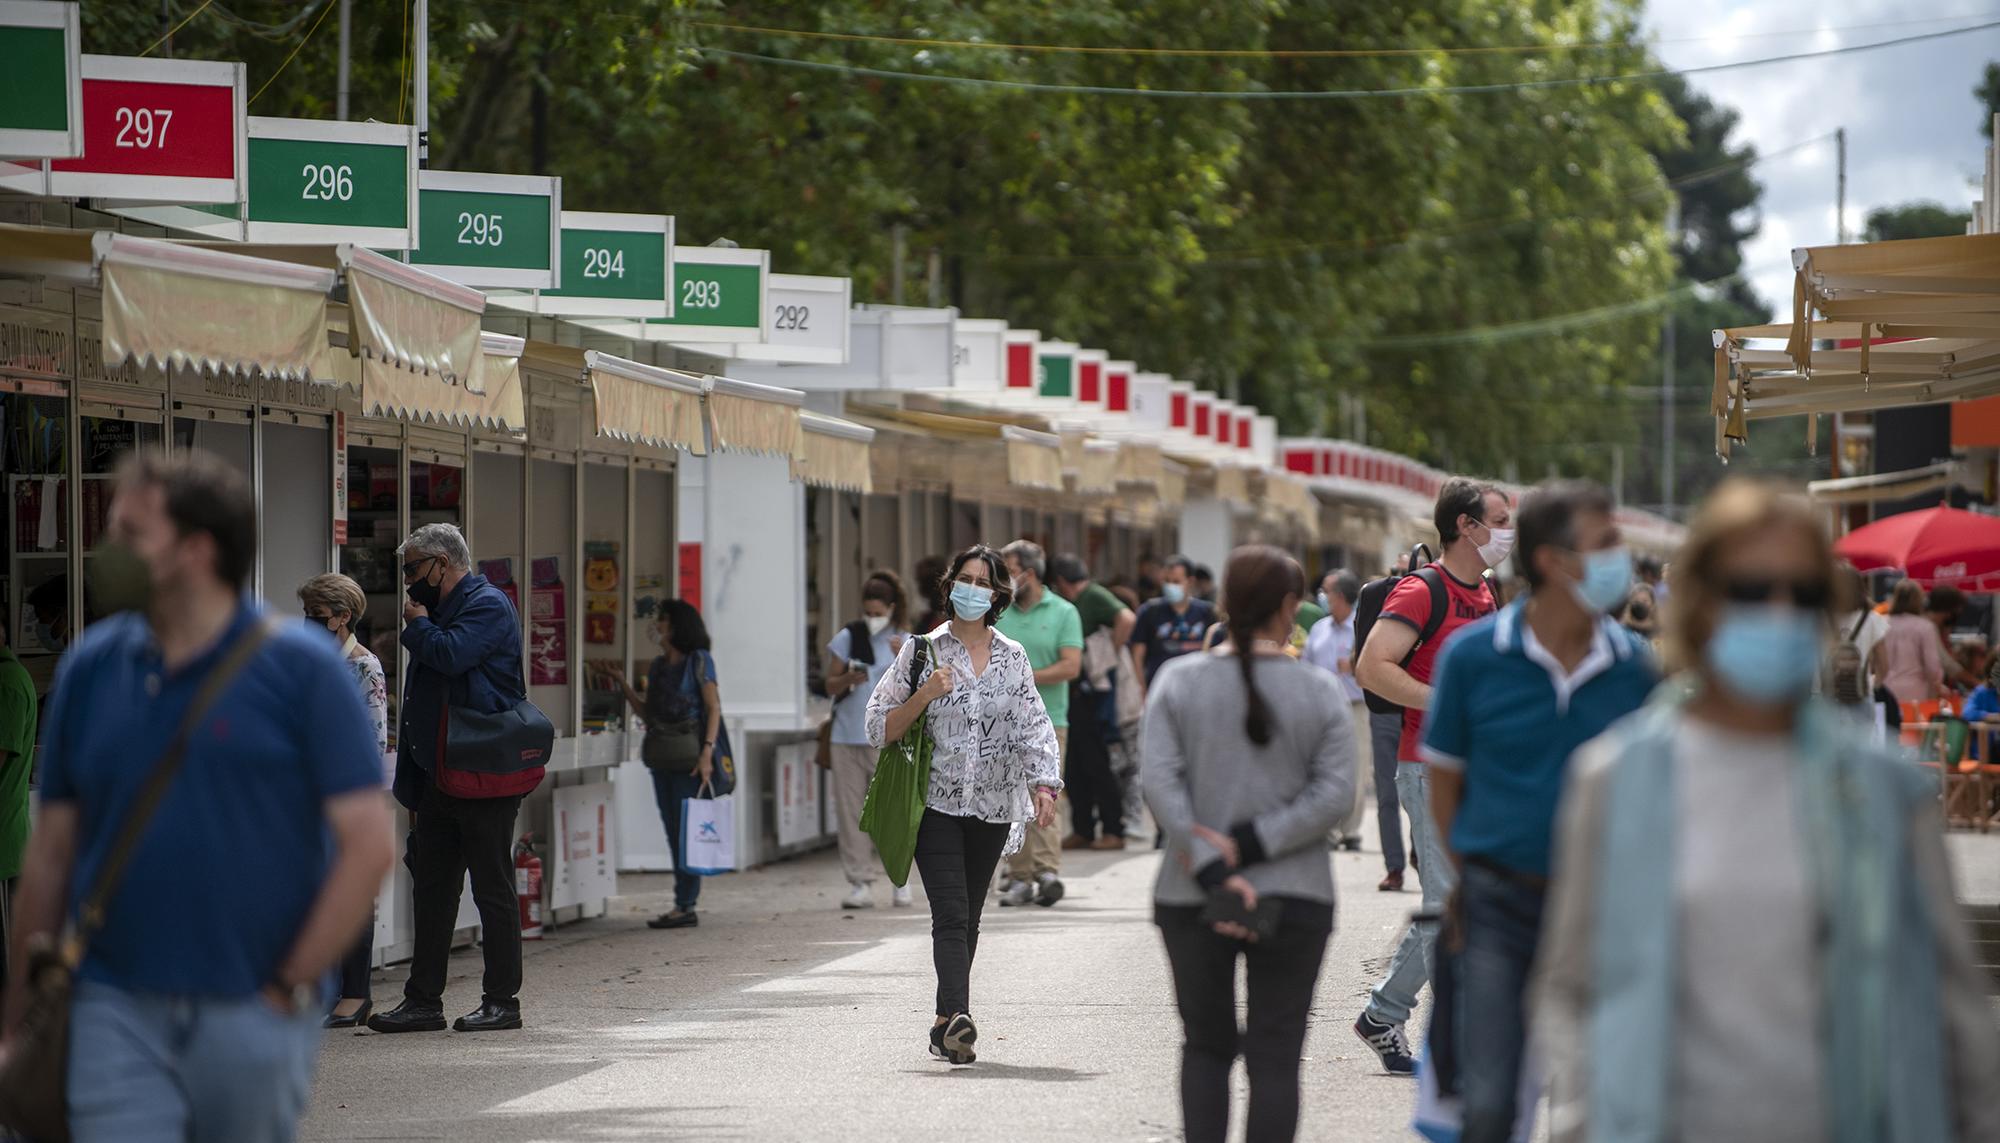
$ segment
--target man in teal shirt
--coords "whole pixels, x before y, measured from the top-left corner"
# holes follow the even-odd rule
[[[1010,576],[1013,599],[996,624],[997,631],[1023,646],[1035,673],[1035,682],[1066,758],[1070,682],[1081,674],[1083,638],[1078,609],[1045,587],[1047,563],[1043,548],[1021,539],[1001,550]],[[1043,828],[1030,821],[1025,842],[1009,861],[1009,882],[1002,891],[1001,906],[1023,905],[1031,901],[1050,907],[1063,897],[1064,887],[1059,878],[1061,827],[1055,824]]]
[[[38,698],[32,678],[10,647],[11,614],[0,604],[0,980],[5,977],[7,952],[12,940],[12,897],[16,878],[20,875],[29,829],[29,780],[37,732]]]

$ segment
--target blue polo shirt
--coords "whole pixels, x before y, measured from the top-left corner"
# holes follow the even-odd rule
[[[1589,655],[1567,675],[1559,662],[1535,641],[1519,602],[1463,628],[1442,653],[1425,722],[1420,753],[1429,765],[1463,772],[1464,789],[1449,841],[1462,857],[1479,857],[1511,871],[1548,876],[1553,824],[1571,753],[1644,703],[1658,679],[1646,646],[1607,616],[1599,622]]]
[[[331,797],[381,787],[380,761],[371,718],[333,639],[295,619],[265,643],[218,698],[193,735],[185,761],[147,827],[82,966],[83,978],[156,994],[218,997],[247,996],[274,979],[328,873],[332,848],[323,805]],[[62,662],[44,724],[42,800],[73,805],[78,815],[77,858],[70,882],[71,913],[97,874],[142,784],[155,766],[203,681],[265,608],[247,597],[219,644],[177,670],[166,671],[148,623],[132,612],[93,623]]]

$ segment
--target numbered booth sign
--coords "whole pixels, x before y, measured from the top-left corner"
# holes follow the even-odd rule
[[[83,143],[79,6],[75,3],[54,3],[47,0],[0,0],[0,61],[5,61],[5,72],[0,74],[0,155],[18,159],[64,158],[82,155]]]
[[[728,342],[745,344],[766,342],[774,321],[766,291],[769,284],[769,251],[732,248],[679,246],[673,250],[672,316],[647,322],[649,339],[693,343]]]
[[[410,251],[409,262],[439,275],[478,288],[551,290],[562,284],[560,251],[561,207],[560,178],[423,170],[418,173],[418,246]]]
[[[49,160],[45,194],[56,197],[87,197],[144,202],[241,204],[246,196],[246,126],[243,64],[91,55],[81,55],[83,151],[78,157]]]
[[[639,214],[563,211],[561,215],[561,288],[543,291],[534,302],[534,311],[542,314],[642,318],[666,318],[674,312],[668,293],[672,281],[674,220],[671,216]]]
[[[333,244],[345,242],[381,250],[408,250],[417,242],[417,131],[408,125],[252,117],[249,121],[249,192],[244,214],[248,241],[272,243]]]
[[[1079,347],[1073,343],[1044,341],[1037,346],[1037,360],[1039,367],[1039,396],[1050,399],[1071,400],[1076,396],[1075,374]]]
[[[846,365],[850,358],[850,330],[849,313],[852,290],[851,278],[771,273],[768,280],[765,308],[769,324],[765,342],[736,344],[727,355],[738,360],[793,364]]]
[[[1007,325],[1003,320],[958,318],[954,325],[953,388],[970,391],[997,393],[1005,389]]]

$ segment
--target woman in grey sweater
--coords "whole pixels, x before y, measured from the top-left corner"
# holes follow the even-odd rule
[[[1227,1131],[1230,1069],[1239,1053],[1246,1061],[1251,1088],[1247,1138],[1257,1143],[1294,1138],[1299,1113],[1299,1068],[1310,1003],[1333,922],[1334,888],[1326,834],[1350,810],[1355,794],[1349,708],[1333,675],[1287,656],[1286,647],[1306,581],[1298,563],[1274,547],[1247,546],[1234,552],[1225,569],[1223,592],[1230,637],[1228,645],[1170,662],[1155,676],[1145,715],[1142,788],[1168,844],[1155,891],[1156,921],[1162,932],[1184,1028],[1180,1088],[1188,1143],[1221,1143]],[[1251,1004],[1243,1031],[1236,1024],[1235,977],[1238,956],[1246,959]],[[1259,923],[1259,909],[1276,912],[1275,928]]]

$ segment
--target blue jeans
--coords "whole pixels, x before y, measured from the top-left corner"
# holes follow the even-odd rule
[[[73,1004],[67,1098],[74,1143],[282,1143],[292,1140],[308,1100],[324,1011],[318,1004],[288,1017],[273,1010],[260,998],[189,998],[130,992],[87,980],[80,983]]]
[[[1400,872],[1406,868],[1397,777],[1399,764],[1396,760],[1403,720],[1401,712],[1388,714],[1369,712],[1371,759],[1377,803],[1378,826],[1385,867],[1388,873]]]
[[[1418,875],[1422,889],[1422,907],[1427,914],[1441,912],[1455,883],[1450,861],[1432,823],[1427,773],[1422,763],[1398,762],[1395,783],[1401,804],[1411,819],[1413,837],[1420,859]],[[1374,989],[1366,1013],[1379,1023],[1404,1025],[1417,1002],[1419,992],[1430,981],[1436,932],[1435,921],[1413,922],[1393,954],[1387,975]]]
[[[1464,870],[1460,896],[1464,921],[1465,952],[1460,959],[1458,1011],[1459,1081],[1463,1104],[1463,1143],[1506,1143],[1513,1135],[1526,1032],[1524,993],[1538,944],[1545,892],[1506,877],[1492,869],[1469,861]]]
[[[686,865],[682,834],[684,817],[684,802],[700,794],[700,780],[694,773],[683,774],[651,769],[657,804],[661,813],[675,868],[675,906],[685,912],[695,910],[702,882],[700,875],[683,872]]]

